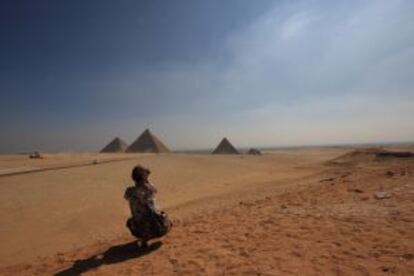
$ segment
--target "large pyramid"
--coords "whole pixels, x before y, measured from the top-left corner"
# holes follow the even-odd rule
[[[104,153],[110,153],[123,152],[127,149],[127,145],[123,140],[118,137],[116,137],[107,145],[99,152]]]
[[[212,153],[215,154],[240,154],[238,150],[231,144],[227,138],[223,138],[222,140],[216,148]]]
[[[148,153],[167,153],[171,151],[155,136],[151,133],[149,129],[147,129],[127,148],[126,152]]]

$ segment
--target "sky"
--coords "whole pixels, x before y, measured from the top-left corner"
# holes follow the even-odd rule
[[[259,1],[241,0],[135,0],[35,1],[5,0],[0,2],[0,153],[38,151],[97,151],[117,135],[130,144],[148,127],[173,150],[214,148],[225,135],[238,147],[254,147],[414,141],[414,0],[263,0]]]

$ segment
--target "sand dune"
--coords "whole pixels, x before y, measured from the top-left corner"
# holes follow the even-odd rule
[[[386,274],[409,275],[414,273],[414,225],[412,219],[414,212],[414,164],[412,160],[382,162],[365,166],[325,166],[325,162],[346,153],[344,149],[305,149],[280,151],[260,156],[136,155],[136,159],[85,167],[0,178],[1,248],[2,274],[50,274],[71,275],[83,272],[101,275],[133,275],[140,274],[173,275],[376,275]],[[173,217],[175,225],[171,233],[161,243],[154,243],[148,252],[137,250],[123,224],[129,212],[122,198],[123,189],[130,183],[129,174],[131,167],[138,162],[148,166],[153,170],[152,180],[160,190],[158,201]],[[373,196],[379,191],[390,193],[392,197],[380,200]]]

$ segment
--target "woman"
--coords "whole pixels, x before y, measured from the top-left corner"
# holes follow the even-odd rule
[[[147,241],[151,239],[160,237],[166,234],[170,229],[172,225],[167,215],[156,207],[155,200],[155,195],[157,192],[156,188],[148,181],[150,170],[142,166],[138,165],[134,167],[132,174],[132,178],[135,182],[135,186],[127,187],[124,197],[129,201],[129,205],[132,217],[127,220],[127,226],[131,232],[131,234],[138,238],[142,247],[147,247]]]

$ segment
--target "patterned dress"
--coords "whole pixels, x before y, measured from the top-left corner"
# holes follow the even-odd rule
[[[138,186],[132,186],[127,188],[124,196],[128,201],[132,217],[128,219],[127,226],[134,236],[141,239],[150,239],[160,236],[159,223],[163,224],[164,217],[170,223],[164,212],[160,212],[157,206],[156,208],[154,195],[156,190],[150,183],[145,183]]]

